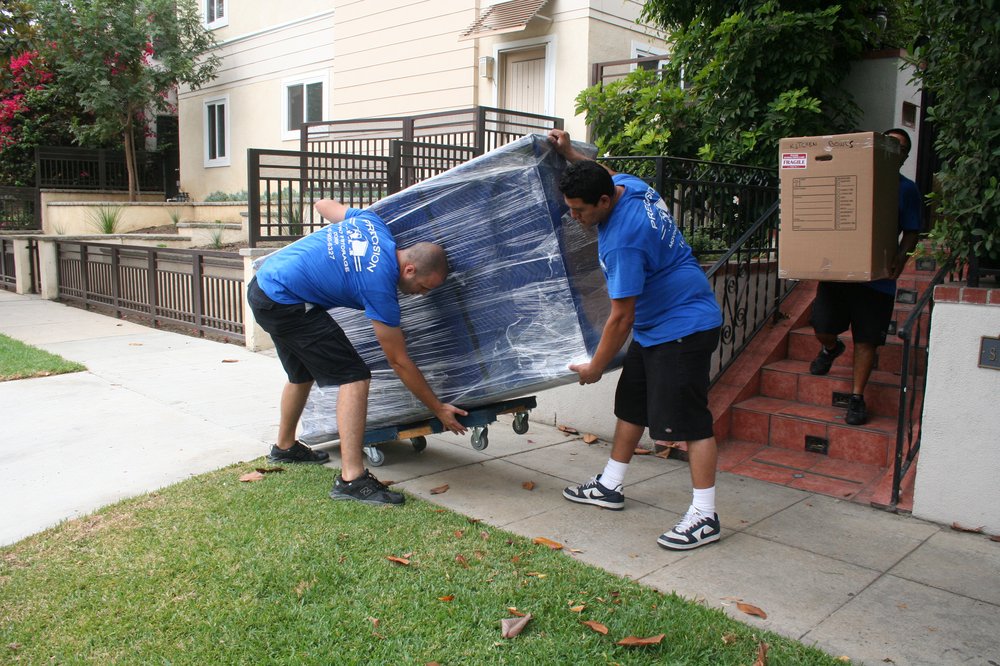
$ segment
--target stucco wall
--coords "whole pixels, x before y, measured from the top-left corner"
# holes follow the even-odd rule
[[[967,527],[982,527],[988,534],[1000,534],[1000,411],[997,406],[1000,395],[1000,370],[978,367],[981,338],[1000,336],[1000,289],[966,290],[965,298],[991,300],[993,305],[972,304],[956,298],[954,303],[940,297],[941,286],[935,294],[936,303],[932,317],[929,364],[922,425],[922,440],[915,479],[913,515],[942,524],[958,523]]]

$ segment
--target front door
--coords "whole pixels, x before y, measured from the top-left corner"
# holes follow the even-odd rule
[[[500,93],[498,103],[501,108],[531,113],[544,114],[548,111],[545,106],[545,45],[499,53],[500,61],[501,80],[499,85]]]

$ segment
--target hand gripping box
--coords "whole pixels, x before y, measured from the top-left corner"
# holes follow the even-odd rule
[[[544,135],[529,135],[383,199],[369,207],[386,222],[400,248],[423,240],[441,243],[448,255],[452,271],[445,284],[424,297],[400,295],[402,326],[410,355],[441,400],[467,408],[523,396],[578,379],[567,365],[588,359],[595,349],[610,308],[604,279],[596,257],[596,234],[584,232],[569,216],[556,182],[566,162],[552,148]],[[403,424],[431,416],[429,410],[408,391],[389,366],[363,312],[337,308],[330,312],[372,371],[366,429]],[[336,387],[314,387],[301,419],[300,439],[312,443],[336,439]],[[594,147],[579,143],[580,152],[595,154]]]
[[[895,139],[875,132],[787,138],[780,140],[779,157],[780,195],[779,278],[866,282],[887,277],[898,246],[898,222],[899,144]]]

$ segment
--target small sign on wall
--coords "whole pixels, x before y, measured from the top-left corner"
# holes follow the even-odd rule
[[[982,336],[981,341],[979,367],[995,369],[1000,370],[1000,337],[990,337]]]

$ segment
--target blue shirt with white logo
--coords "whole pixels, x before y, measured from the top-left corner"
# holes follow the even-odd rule
[[[657,192],[638,177],[617,173],[613,178],[615,184],[625,187],[608,219],[598,226],[598,256],[607,281],[609,295],[612,299],[636,297],[633,339],[644,347],[675,340],[691,334],[721,326],[722,315],[706,276]]]
[[[399,275],[395,241],[384,221],[372,212],[349,208],[344,221],[324,227],[268,256],[256,274],[258,285],[267,296],[276,302],[286,304],[308,303],[327,309],[343,307],[364,311],[368,318],[397,328],[401,324],[397,290]]]

